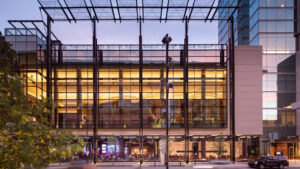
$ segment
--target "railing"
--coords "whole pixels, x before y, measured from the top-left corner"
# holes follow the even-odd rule
[[[137,44],[102,44],[98,45],[98,50],[139,50],[139,45]],[[226,49],[226,45],[224,44],[189,44],[189,49],[192,50],[221,50],[223,45],[223,49]],[[64,44],[66,45],[62,45],[62,49],[65,50],[92,50],[93,48],[93,46],[88,44]],[[161,44],[142,44],[143,50],[165,50],[165,45]],[[183,50],[183,44],[170,44],[169,49],[172,50]],[[59,47],[55,48],[58,49],[58,48]]]
[[[139,121],[137,120],[133,120],[131,121],[109,121],[99,122],[98,128],[103,129],[138,129],[139,127]],[[213,122],[200,123],[202,122],[196,122],[191,120],[189,122],[190,124],[190,128],[225,128],[226,126],[226,122],[224,121],[216,120],[212,123]],[[95,126],[94,125],[93,123],[89,123],[88,125],[84,124],[81,124],[77,122],[61,122],[63,123],[58,123],[58,128],[65,129],[91,129]],[[149,123],[145,123],[143,127],[143,128],[150,129],[165,129],[165,124],[163,123]],[[184,128],[184,124],[183,122],[181,123],[175,124],[171,124],[170,123],[169,128],[178,128],[176,129]]]
[[[137,44],[128,44],[124,45],[98,45],[98,55],[103,63],[114,63],[135,64],[139,64],[139,52]],[[59,52],[60,46],[53,46],[53,54],[58,62],[59,59],[64,63],[93,63],[93,54],[91,45],[61,45],[61,52]],[[224,52],[226,49],[226,45],[214,44],[189,44],[189,63],[220,63],[220,51],[224,49]],[[143,60],[144,64],[165,64],[165,46],[158,44],[143,44]],[[169,55],[173,58],[173,62],[176,64],[181,62],[183,57],[183,44],[171,44],[169,50]],[[62,53],[61,59],[57,58],[59,53]],[[226,51],[223,56],[226,57]]]
[[[5,28],[5,36],[37,36],[38,40],[40,43],[44,44],[46,43],[46,39],[42,32],[41,33],[38,29],[32,28]]]

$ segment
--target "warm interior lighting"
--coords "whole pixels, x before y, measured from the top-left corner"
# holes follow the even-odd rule
[[[99,70],[99,78],[119,78],[119,71],[113,70]]]
[[[93,104],[93,93],[94,89],[93,84],[93,74],[92,69],[73,70],[58,69],[57,79],[56,81],[57,85],[58,113],[77,113],[80,108],[82,113],[87,113],[87,107],[91,107]],[[139,79],[139,69],[99,69],[99,95],[99,105],[105,108],[112,105],[115,109],[122,104],[128,103],[138,105],[140,96]],[[189,74],[188,87],[188,98],[192,100],[197,99],[203,99],[207,100],[212,99],[226,99],[226,71],[223,69],[200,69],[190,68],[188,74]],[[163,104],[160,100],[166,98],[166,90],[161,80],[161,76],[166,74],[157,68],[149,69],[143,69],[143,98],[147,104],[144,110],[145,112],[149,112],[149,118],[158,119],[162,119],[161,114],[163,110]],[[178,68],[170,70],[169,81],[174,83],[174,88],[169,89],[169,98],[172,104],[177,104],[173,111],[174,111],[174,119],[170,119],[172,124],[180,124],[184,121],[181,114],[182,109],[180,107],[181,103],[184,98],[183,75],[183,69]],[[41,89],[33,86],[40,85],[46,88],[46,79],[43,79],[42,76],[36,76],[36,73],[31,73],[27,76],[33,76],[32,80],[36,83],[30,83],[32,86],[28,87],[28,92],[31,96],[41,98],[42,93],[46,98],[46,91],[42,92]],[[161,128],[162,126],[161,122],[153,123],[152,128]],[[202,117],[191,115],[191,119],[203,121]],[[213,124],[216,119],[215,117],[210,117],[208,113],[207,116]],[[198,112],[202,110],[195,108],[194,112]],[[196,106],[200,105],[199,101],[195,101]],[[136,112],[137,107],[129,112]],[[111,120],[117,120],[113,115]],[[76,76],[80,74],[80,79]],[[123,102],[120,101],[121,98]]]
[[[93,70],[91,69],[87,71],[85,70],[81,70],[81,78],[93,78]]]
[[[64,108],[58,108],[58,113],[77,113],[77,109],[75,108],[66,108],[68,109]]]

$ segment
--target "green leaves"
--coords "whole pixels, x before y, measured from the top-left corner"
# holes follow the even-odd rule
[[[47,100],[35,100],[33,104],[30,102],[24,93],[24,86],[19,75],[16,70],[19,66],[16,60],[16,53],[11,49],[9,44],[5,42],[6,43],[0,44],[0,56],[6,56],[0,60],[1,65],[0,68],[0,168],[6,169],[17,168],[41,168],[46,166],[51,162],[61,160],[62,155],[66,159],[71,158],[73,155],[82,151],[83,143],[82,139],[74,136],[70,133],[59,130],[50,130],[48,119],[50,112],[47,108]]]
[[[215,150],[216,154],[218,156],[219,160],[224,153],[225,155],[226,149],[225,138],[222,136],[217,136],[216,135],[215,140],[213,144],[214,152]]]

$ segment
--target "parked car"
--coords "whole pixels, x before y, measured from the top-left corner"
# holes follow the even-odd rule
[[[282,169],[286,166],[289,166],[289,163],[287,158],[283,156],[269,156],[267,157],[263,157],[259,159],[251,160],[248,162],[248,166],[252,168],[257,168],[261,169],[268,168],[278,168]]]
[[[289,166],[289,162],[287,157],[283,156],[272,156],[275,158],[281,161],[284,165],[285,166]]]

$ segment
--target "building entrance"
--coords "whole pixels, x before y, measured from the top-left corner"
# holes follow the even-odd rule
[[[295,154],[296,146],[295,142],[291,141],[273,141],[275,142],[271,142],[270,154],[273,155],[280,155],[288,157],[289,159],[293,159],[295,158]]]
[[[158,140],[152,139],[144,139],[142,149],[140,148],[140,144],[138,139],[136,138],[129,138],[109,136],[107,138],[101,139],[98,143],[98,154],[97,154],[99,161],[139,161],[141,155],[144,162],[145,161],[154,161],[159,160]]]

